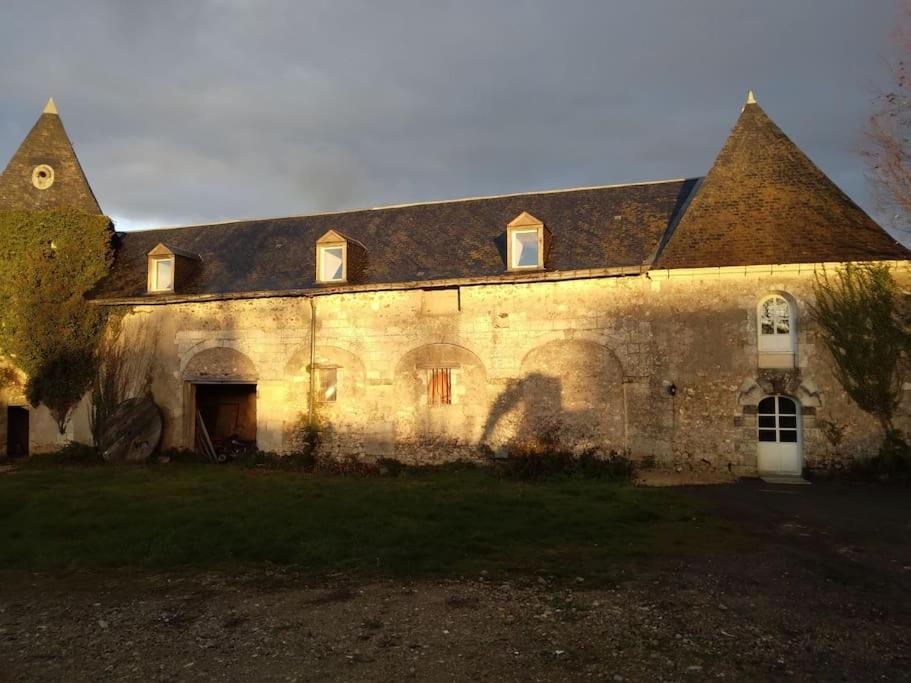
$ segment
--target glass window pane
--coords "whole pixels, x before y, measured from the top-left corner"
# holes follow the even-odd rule
[[[161,290],[168,290],[172,289],[173,283],[173,261],[169,259],[159,259],[155,261],[155,276],[154,289]]]
[[[760,442],[776,442],[776,432],[773,428],[773,430],[760,429],[758,435]]]
[[[765,335],[776,334],[789,334],[790,330],[790,304],[782,297],[775,296],[763,301],[760,307],[760,321],[761,333]]]
[[[774,415],[761,415],[758,419],[758,426],[761,428],[770,428],[774,429],[776,426],[776,420]]]
[[[323,402],[334,402],[337,398],[337,368],[318,368],[319,392],[319,399]]]
[[[343,279],[343,247],[340,246],[336,247],[326,247],[322,248],[322,271],[319,278],[324,281],[337,281]]]
[[[758,413],[761,414],[773,415],[776,413],[775,404],[775,397],[768,397],[760,401],[758,405]]]
[[[539,262],[538,253],[538,230],[530,231],[517,231],[513,233],[513,255],[514,267],[533,267],[538,266]]]
[[[779,414],[796,415],[796,405],[794,401],[788,398],[784,397],[779,397]]]
[[[796,416],[792,415],[782,415],[779,419],[779,426],[782,428],[786,428],[795,429],[797,425],[796,422]]]
[[[780,430],[780,441],[784,443],[797,443],[797,430]]]

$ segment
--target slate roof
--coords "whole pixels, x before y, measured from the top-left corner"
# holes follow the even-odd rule
[[[713,165],[657,259],[658,268],[675,268],[907,259],[910,253],[881,228],[828,178],[779,128],[751,97]]]
[[[125,233],[121,235],[117,258],[109,276],[100,282],[91,296],[98,299],[120,299],[145,296],[147,281],[147,253],[160,243],[200,255],[201,261],[192,280],[184,284],[179,295],[218,294],[306,289],[320,286],[315,283],[315,243],[330,228],[360,242],[367,250],[367,268],[360,280],[368,285],[459,278],[504,276],[506,268],[506,225],[524,210],[534,215],[553,233],[553,248],[545,265],[550,271],[642,266],[648,264],[663,236],[696,184],[696,179],[651,183],[481,198],[297,217],[256,220]]]
[[[548,272],[622,269],[677,268],[910,259],[911,253],[886,233],[813,164],[768,117],[751,96],[706,178],[690,179],[477,198],[316,215],[252,220],[118,234],[118,252],[112,269],[89,296],[103,300],[167,300],[167,296],[147,294],[147,253],[161,242],[177,253],[197,254],[201,259],[176,295],[183,297],[293,292],[324,287],[315,282],[316,241],[331,229],[365,247],[367,268],[358,275],[358,285],[382,285],[459,279],[526,279],[535,275],[506,272],[506,226],[524,211],[543,221],[553,239],[545,263]],[[46,209],[67,206],[102,213],[51,101],[0,177],[0,208]],[[55,168],[55,182],[49,190],[39,191],[30,184],[33,167],[46,162]]]
[[[48,210],[62,208],[74,208],[93,214],[102,214],[101,209],[88,182],[53,102],[49,100],[48,105],[11,159],[0,177],[0,209]],[[54,172],[54,182],[48,189],[40,190],[32,185],[32,170],[41,163],[51,166]]]

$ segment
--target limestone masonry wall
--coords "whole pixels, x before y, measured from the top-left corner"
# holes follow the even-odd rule
[[[804,464],[823,468],[876,450],[880,437],[876,423],[851,402],[832,375],[827,355],[809,320],[806,305],[813,283],[812,267],[777,267],[758,272],[658,271],[648,275],[521,284],[475,285],[439,289],[363,292],[315,296],[136,306],[125,318],[126,329],[142,330],[156,361],[152,391],[165,416],[164,447],[191,447],[193,405],[192,382],[245,381],[257,383],[257,442],[260,449],[288,453],[298,448],[307,419],[310,388],[311,316],[315,309],[315,367],[336,369],[337,401],[314,403],[325,452],[334,456],[391,457],[425,464],[506,451],[513,444],[536,439],[556,441],[569,448],[624,452],[665,465],[755,473],[757,449],[756,406],[761,398],[777,392],[800,401]],[[772,292],[783,292],[797,305],[797,367],[788,371],[758,369],[757,303]],[[433,368],[450,371],[452,404],[429,406],[427,385]],[[846,428],[839,446],[824,437],[824,420]],[[903,268],[896,273],[904,284],[908,272]],[[36,434],[36,444],[49,438]]]

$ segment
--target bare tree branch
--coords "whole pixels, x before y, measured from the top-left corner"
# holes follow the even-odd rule
[[[862,152],[868,168],[868,179],[879,210],[888,217],[889,226],[901,231],[911,231],[911,105],[911,72],[911,0],[897,0],[897,18],[893,38],[897,57],[891,62],[892,81],[889,88],[874,98],[873,111],[868,120]]]

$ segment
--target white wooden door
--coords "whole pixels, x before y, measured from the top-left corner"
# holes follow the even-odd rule
[[[758,469],[760,473],[798,475],[802,474],[802,463],[800,429],[800,413],[799,404],[789,397],[778,395],[765,398],[758,405]]]

